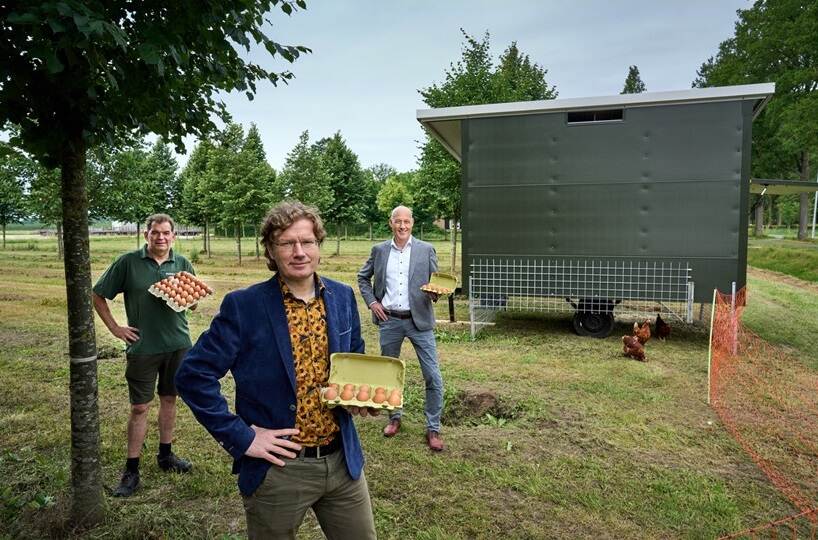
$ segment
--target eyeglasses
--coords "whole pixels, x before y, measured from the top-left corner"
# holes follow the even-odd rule
[[[303,240],[293,240],[277,241],[272,243],[286,251],[294,251],[296,244],[299,244],[303,250],[307,250],[312,249],[318,246],[319,242],[315,239],[307,239]]]

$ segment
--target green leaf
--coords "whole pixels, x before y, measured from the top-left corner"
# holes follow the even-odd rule
[[[146,64],[151,65],[158,65],[161,61],[157,48],[155,46],[146,44],[140,44],[138,48],[139,55]]]
[[[254,97],[254,94],[251,92],[249,91],[245,92],[245,93],[249,101],[253,101]]]
[[[302,9],[306,10],[307,8],[306,1],[304,0],[296,0],[296,4]]]
[[[48,24],[54,34],[65,32],[67,28],[59,20],[52,18],[48,18]]]
[[[12,24],[18,24],[22,25],[27,24],[37,24],[40,22],[38,17],[32,13],[19,14],[14,12],[7,16],[6,20]]]
[[[61,61],[57,57],[55,51],[50,51],[46,57],[46,69],[50,74],[54,74],[62,72],[64,68],[64,66]]]
[[[282,4],[281,8],[287,15],[291,15],[293,10],[291,5],[290,4],[286,2]]]

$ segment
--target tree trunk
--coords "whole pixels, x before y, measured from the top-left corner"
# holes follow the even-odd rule
[[[336,223],[336,247],[334,255],[337,256],[340,254],[341,231],[341,228],[340,223]]]
[[[372,223],[369,223],[369,241],[372,241],[373,237],[373,230]]]
[[[759,200],[755,210],[755,236],[759,237],[763,235],[763,230],[764,208],[763,201]]]
[[[203,250],[206,254],[207,250],[207,228],[206,221],[203,227]]]
[[[96,348],[89,253],[88,203],[85,181],[85,143],[77,133],[66,150],[61,163],[63,220],[66,247],[64,268],[66,283],[70,368],[71,460],[72,499],[71,516],[73,523],[89,525],[101,522],[104,516],[105,506],[103,494],[99,450],[98,390]]]
[[[63,235],[62,220],[59,220],[56,225],[57,229],[57,240],[58,256],[59,260],[64,260],[64,240]]]
[[[241,266],[242,262],[241,242],[242,230],[242,224],[236,223],[234,227],[235,234],[237,247],[238,257],[238,265]]]
[[[254,224],[253,229],[255,240],[255,244],[256,260],[259,260],[260,258],[259,240],[258,227]]]
[[[808,238],[807,231],[808,213],[810,200],[808,193],[801,193],[799,196],[799,222],[797,239],[804,240]],[[800,175],[802,181],[809,181],[809,171],[810,157],[809,152],[805,150],[802,154]]]
[[[456,258],[457,252],[456,248],[457,242],[457,220],[453,218],[450,223],[451,223],[451,272],[454,273],[456,266]]]
[[[3,250],[5,250],[6,246],[6,223],[3,223],[2,225],[3,245]]]
[[[424,227],[423,223],[421,223],[420,230],[420,240],[423,240],[424,238]]]
[[[209,220],[205,218],[205,224],[206,246],[206,250],[208,258],[212,257],[211,244],[211,237],[210,233]]]
[[[137,249],[140,249],[142,246],[140,239],[140,224],[137,220],[136,225],[136,233],[137,245]]]
[[[345,224],[344,227],[344,240],[348,240],[349,236],[348,235],[348,224]]]

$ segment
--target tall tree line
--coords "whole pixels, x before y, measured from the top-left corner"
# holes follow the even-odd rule
[[[818,74],[818,3],[793,0],[756,0],[750,9],[739,10],[733,36],[721,43],[715,56],[708,59],[702,64],[693,83],[693,87],[701,87],[770,82],[776,82],[776,91],[762,115],[755,120],[753,127],[752,176],[759,178],[777,178],[815,181],[818,157]],[[791,212],[794,205],[798,206],[798,239],[806,238],[810,196],[806,193],[793,196],[780,197],[778,203],[782,205],[777,214],[782,217]]]
[[[419,90],[426,105],[433,108],[495,103],[552,99],[557,97],[556,88],[547,84],[545,77],[547,70],[533,61],[512,42],[500,56],[496,67],[490,55],[490,36],[487,31],[479,41],[461,29],[464,39],[461,57],[445,71],[443,81]],[[452,271],[456,260],[456,226],[460,219],[462,205],[460,184],[461,178],[461,165],[450,155],[440,143],[427,134],[420,153],[417,176],[413,191],[414,201],[438,216],[452,218]]]

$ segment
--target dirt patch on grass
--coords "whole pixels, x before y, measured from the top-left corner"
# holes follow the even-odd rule
[[[489,422],[500,423],[520,417],[521,413],[519,406],[507,398],[500,397],[497,393],[484,389],[465,389],[458,392],[457,397],[447,403],[441,419],[444,424],[451,426],[474,424]]]
[[[802,280],[793,276],[769,270],[766,270],[753,267],[748,267],[748,274],[752,277],[776,283],[785,283],[794,287],[811,291],[812,292],[818,294],[818,284],[808,281]]]

